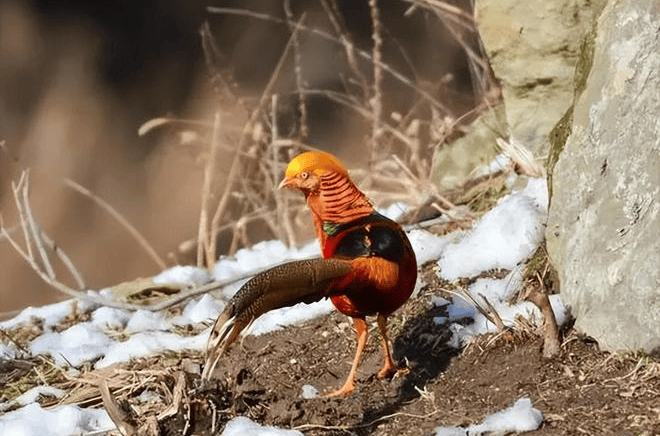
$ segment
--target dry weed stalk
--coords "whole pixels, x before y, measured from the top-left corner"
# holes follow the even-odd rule
[[[537,163],[532,153],[528,150],[523,145],[513,138],[510,138],[508,142],[501,138],[497,138],[496,142],[501,151],[513,162],[518,173],[532,177],[543,177],[545,174],[543,167]]]
[[[130,418],[126,412],[120,407],[115,398],[110,391],[107,381],[102,378],[99,383],[99,389],[105,410],[106,410],[110,418],[117,427],[120,433],[124,436],[134,436],[138,435],[138,429],[130,422]]]
[[[348,30],[344,19],[340,9],[335,0],[331,0],[331,4],[326,0],[321,0],[322,5],[330,22],[338,36],[337,41],[343,46],[345,53],[348,66],[355,77],[359,85],[363,92],[362,101],[368,101],[369,93],[369,88],[368,81],[359,66],[356,57],[356,49],[351,35]]]
[[[293,43],[294,65],[294,70],[297,93],[300,119],[299,137],[304,141],[308,138],[308,120],[306,98],[304,93],[305,85],[303,79],[299,34],[295,30],[293,13],[291,7],[291,0],[284,0],[283,4],[283,8],[287,18],[287,22],[289,27],[289,31],[294,35]]]
[[[382,62],[378,62],[379,67],[398,81],[411,89],[430,104],[435,107],[443,113],[451,113],[450,109],[439,101],[423,88],[419,86],[407,77],[386,63]],[[214,13],[243,16],[281,24],[287,24],[287,20],[282,19],[266,14],[254,12],[249,10],[232,8],[216,7],[209,6],[206,11]],[[320,29],[306,26],[301,24],[297,27],[299,31],[304,31],[327,40],[342,44],[341,38],[336,37]],[[360,57],[372,63],[375,62],[371,54],[363,50],[355,48],[354,51]]]
[[[224,189],[212,219],[210,228],[211,240],[215,241],[221,221],[229,204],[229,199],[233,191],[234,185],[237,181],[239,168],[241,167],[240,152],[246,148],[249,143],[249,139],[256,124],[257,120],[273,92],[274,86],[290,50],[301,26],[305,19],[304,14],[297,23],[291,36],[266,86],[256,107],[252,112],[248,120],[245,125],[225,183]],[[211,269],[216,260],[214,248],[213,256],[206,259],[207,268]]]
[[[286,199],[282,192],[276,189],[274,193],[276,208],[277,220],[280,224],[279,228],[283,230],[279,232],[280,240],[286,240],[289,247],[295,247],[297,243],[294,230],[290,222]],[[271,134],[271,142],[270,146],[272,154],[272,160],[271,165],[273,173],[273,186],[277,186],[280,177],[279,170],[278,159],[280,152],[280,148],[278,145],[279,133],[277,125],[277,101],[278,103],[277,94],[273,94],[271,112],[271,121],[272,125]],[[299,94],[302,98],[303,93],[300,90]],[[301,100],[301,104],[304,104],[304,100]]]
[[[136,241],[147,253],[161,270],[167,269],[167,265],[145,238],[134,226],[108,203],[88,189],[70,179],[64,179],[66,186],[89,198],[102,208],[122,226],[126,229],[129,233]]]
[[[472,1],[471,8],[473,16],[460,8],[440,0],[404,0],[416,6],[426,9],[435,14],[448,30],[464,51],[467,57],[475,93],[479,100],[488,102],[488,91],[496,87],[495,79],[493,75],[482,43],[479,37],[475,38],[476,46],[476,52],[467,39],[479,34],[476,22],[476,12]]]
[[[135,376],[143,376],[145,371],[135,372],[117,372],[110,377],[100,374],[88,373],[97,379],[96,384],[103,405],[111,419],[122,435],[127,436],[139,435],[152,436],[161,435],[159,422],[178,414],[185,415],[186,421],[181,434],[186,434],[191,422],[191,414],[190,400],[186,388],[186,377],[184,371],[178,371],[175,376],[176,384],[171,392],[166,384],[162,382],[162,378],[167,375],[164,371],[158,371],[158,374],[148,376],[140,381],[136,381]],[[164,392],[168,405],[156,416],[152,415],[144,416],[137,411],[136,420],[120,407],[119,402],[111,391],[109,381],[113,384],[116,394],[126,390],[127,385],[131,390],[122,396],[125,402],[129,394],[147,387],[151,389],[161,379],[158,385]],[[93,395],[93,379],[79,378],[77,385],[92,383],[86,395]],[[124,379],[126,375],[130,377],[129,381]]]
[[[4,226],[0,215],[0,236],[7,240],[19,256],[24,259],[40,278],[51,287],[67,295],[101,305],[111,307],[129,310],[148,310],[157,311],[171,307],[188,299],[223,287],[239,280],[244,280],[253,274],[247,274],[229,281],[215,282],[200,286],[186,288],[178,294],[157,303],[148,305],[126,303],[119,301],[111,301],[89,293],[81,275],[75,265],[62,249],[51,239],[43,231],[34,218],[29,201],[29,171],[25,170],[21,174],[18,182],[12,183],[14,197],[19,215],[19,220],[24,239],[24,247],[16,240]],[[75,289],[59,280],[51,261],[50,253],[54,253],[67,270],[77,285]]]
[[[18,183],[12,182],[12,189],[24,238],[24,248],[10,235],[0,219],[0,233],[10,244],[13,248],[32,268],[44,281],[53,287],[69,295],[79,297],[85,289],[85,285],[82,276],[73,263],[63,250],[54,243],[40,228],[34,219],[29,202],[29,171],[25,170],[21,174]],[[54,252],[66,268],[78,286],[78,291],[58,281],[47,250],[47,245],[51,252]],[[33,246],[37,251],[40,257],[35,257]]]
[[[460,288],[460,293],[452,290],[447,290],[451,293],[469,302],[489,321],[496,326],[497,330],[501,332],[505,330],[506,327],[497,311],[483,294],[479,294],[486,307],[485,307],[474,298],[468,291],[463,288]]]
[[[370,106],[372,114],[372,131],[371,146],[369,158],[369,166],[370,174],[374,174],[374,166],[377,160],[378,145],[382,135],[381,123],[383,110],[383,105],[382,84],[383,80],[382,59],[382,49],[383,41],[381,33],[382,25],[380,19],[380,12],[377,0],[369,0],[372,26],[372,39],[373,43],[372,50],[372,55],[374,72],[373,89],[372,96],[370,100]]]
[[[215,254],[216,247],[215,238],[208,232],[208,214],[209,202],[211,194],[211,186],[213,175],[217,170],[216,165],[219,140],[221,118],[219,113],[215,113],[213,127],[210,145],[210,153],[204,169],[204,176],[202,190],[201,206],[197,242],[197,266],[200,267],[204,266],[204,259],[215,259]],[[206,265],[210,269],[213,265]]]

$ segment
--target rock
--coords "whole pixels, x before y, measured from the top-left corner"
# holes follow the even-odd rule
[[[476,2],[478,27],[495,75],[501,82],[510,135],[524,144],[537,156],[546,155],[548,147],[548,135],[556,123],[571,105],[573,98],[573,75],[584,33],[591,28],[594,14],[601,9],[603,0],[559,0],[555,1],[539,0],[481,0]]]
[[[439,150],[434,157],[433,181],[439,188],[446,189],[456,187],[465,181],[476,168],[487,164],[494,160],[497,154],[496,149],[496,139],[506,136],[506,125],[504,107],[500,104],[493,109],[485,112],[476,120],[472,124],[466,135]]]
[[[645,349],[650,352],[660,346],[660,38],[660,3],[656,0],[636,0],[628,2],[607,2],[595,26],[592,40],[585,44],[582,64],[576,71],[576,97],[574,106],[557,126],[555,134],[557,163],[552,170],[552,196],[546,235],[549,254],[560,276],[562,300],[570,306],[577,328],[593,336],[604,349]]]

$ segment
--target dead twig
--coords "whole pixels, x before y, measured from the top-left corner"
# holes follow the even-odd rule
[[[197,250],[197,267],[203,267],[206,254],[206,267],[211,270],[216,254],[216,243],[214,234],[210,234],[208,226],[208,211],[212,179],[213,175],[216,171],[216,161],[219,142],[220,126],[220,114],[216,112],[214,119],[212,136],[210,146],[210,152],[205,166],[202,190],[201,208],[198,231]]]
[[[295,247],[296,243],[295,232],[288,217],[286,200],[280,189],[276,189],[273,194],[275,198],[277,221],[282,225],[279,227],[283,230],[280,234],[280,239],[286,240],[289,247]],[[277,115],[278,95],[273,93],[271,107],[271,144],[272,160],[271,167],[273,174],[273,185],[277,186],[280,175],[278,162],[279,156],[279,148],[278,143],[279,131],[277,125]],[[303,94],[299,92],[301,99]]]
[[[385,63],[380,62],[379,66],[398,81],[412,89],[419,95],[443,113],[452,113],[447,107],[436,99],[428,92],[414,83],[404,75]],[[280,24],[287,24],[287,20],[282,19],[266,14],[259,13],[243,9],[216,7],[209,6],[206,11],[213,13],[244,16]],[[322,30],[299,24],[298,29],[312,34],[333,42],[342,43],[340,39]],[[370,62],[375,62],[371,54],[363,50],[355,49],[355,52],[364,59]]]
[[[297,31],[293,43],[294,65],[294,72],[296,83],[300,121],[299,136],[301,140],[305,141],[308,137],[307,110],[305,94],[302,92],[305,87],[302,71],[302,65],[300,43],[298,33]],[[295,23],[290,0],[284,0],[283,5],[290,31],[294,34],[295,26],[293,23]]]
[[[461,288],[461,292],[451,290],[447,290],[451,293],[469,302],[489,321],[494,325],[495,325],[498,331],[503,331],[506,327],[503,322],[501,318],[497,312],[492,305],[482,293],[480,296],[484,301],[487,307],[485,308],[468,292],[465,289]]]
[[[229,203],[229,199],[231,195],[233,186],[238,175],[238,171],[240,166],[240,151],[247,147],[249,135],[253,128],[266,102],[271,95],[277,79],[292,46],[293,42],[305,19],[304,13],[296,25],[288,42],[266,86],[256,107],[245,124],[244,129],[228,174],[223,192],[211,222],[211,239],[215,238],[223,216]]]
[[[129,421],[128,414],[121,409],[110,391],[106,380],[102,378],[99,382],[99,389],[104,406],[110,418],[117,427],[117,428],[123,436],[132,436],[138,434],[137,429]]]
[[[36,235],[41,233],[38,229],[29,207],[26,203],[26,199],[29,195],[28,185],[29,175],[29,169],[22,172],[17,183],[12,182],[12,189],[15,202],[20,219],[21,228],[22,228],[25,240],[25,244],[28,256],[37,263],[33,252],[32,245],[33,239],[32,235]],[[45,269],[45,273],[52,279],[54,276],[54,272],[47,255],[45,253],[42,245],[36,243],[42,263],[41,266]]]
[[[348,65],[351,71],[357,80],[362,91],[363,95],[363,101],[367,103],[369,96],[369,87],[367,79],[359,67],[356,55],[355,45],[352,37],[346,26],[344,18],[340,9],[335,0],[328,1],[326,0],[321,0],[321,4],[325,11],[334,29],[338,36],[337,40],[344,48]]]
[[[164,410],[158,415],[157,420],[160,421],[164,419],[177,414],[178,413],[185,395],[186,379],[184,371],[179,371],[177,375],[177,382],[174,388],[173,396],[171,404]]]
[[[534,288],[529,293],[526,298],[529,301],[536,305],[540,310],[544,320],[543,327],[543,337],[544,341],[543,348],[543,356],[547,358],[552,358],[559,355],[561,345],[559,339],[559,331],[555,316],[547,294]],[[541,281],[541,286],[543,286],[541,278],[539,276],[539,281]]]
[[[34,219],[28,197],[29,171],[23,171],[18,183],[13,184],[15,201],[19,215],[20,224],[25,238],[25,250],[20,246],[6,230],[0,216],[0,234],[11,244],[14,249],[46,283],[66,294],[77,297],[81,297],[84,286],[81,275],[70,260],[54,243],[50,244],[61,259],[64,259],[64,263],[70,273],[76,280],[81,290],[76,291],[57,280],[45,246],[44,238],[45,234],[39,227]],[[42,265],[37,261],[31,248],[33,244],[39,249]]]
[[[511,137],[508,142],[501,138],[497,138],[496,142],[501,151],[515,163],[517,171],[521,174],[533,177],[544,177],[544,170],[542,166],[537,163],[532,153],[516,140]]]
[[[69,178],[65,179],[65,184],[72,189],[89,198],[106,211],[121,225],[126,229],[129,233],[147,253],[161,270],[168,268],[166,264],[140,232],[108,203],[104,200],[86,188]]]
[[[483,311],[481,312],[497,327],[498,331],[502,331],[506,328],[501,318],[496,310],[488,300],[485,295],[480,293],[479,295],[483,300],[486,306],[487,312],[490,316],[489,318]],[[482,310],[477,306],[480,311]]]
[[[370,106],[373,113],[371,149],[369,156],[369,166],[370,174],[374,173],[374,168],[377,158],[378,144],[383,132],[381,125],[382,114],[383,110],[382,99],[382,84],[383,80],[382,55],[382,47],[383,41],[381,31],[380,11],[378,5],[378,0],[369,0],[372,26],[372,42],[373,40],[372,54],[374,73],[373,89],[372,96],[370,100]]]

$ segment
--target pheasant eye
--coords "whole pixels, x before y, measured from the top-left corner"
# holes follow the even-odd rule
[[[301,179],[305,180],[306,179],[309,177],[309,172],[305,171],[306,172],[303,172],[299,175]]]

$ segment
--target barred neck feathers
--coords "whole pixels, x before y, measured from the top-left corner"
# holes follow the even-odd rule
[[[327,172],[320,175],[320,179],[321,183],[320,187],[319,198],[321,205],[319,218],[322,222],[337,223],[345,223],[372,214],[374,210],[369,200],[355,185],[346,175],[334,172]]]

